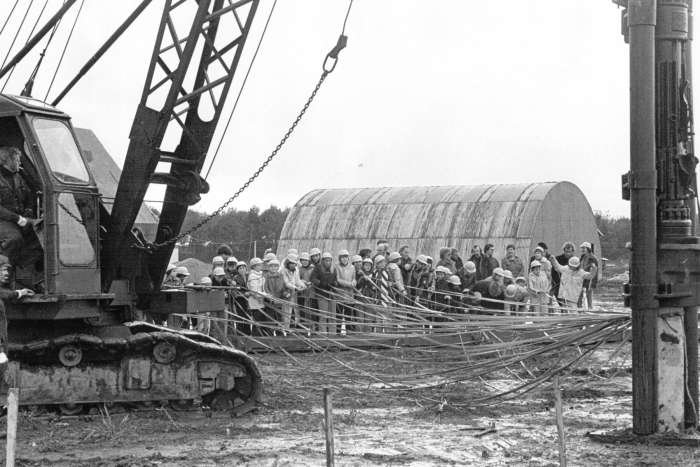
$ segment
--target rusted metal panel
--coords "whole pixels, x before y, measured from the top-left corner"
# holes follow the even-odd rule
[[[440,248],[446,246],[458,248],[464,257],[474,244],[494,243],[498,251],[497,257],[503,256],[506,244],[515,243],[520,256],[529,258],[531,246],[541,240],[553,242],[552,249],[557,251],[559,238],[573,231],[572,237],[590,236],[596,229],[589,205],[578,188],[567,182],[542,183],[499,185],[412,187],[316,190],[304,196],[291,211],[281,234],[279,252],[283,253],[289,248],[297,248],[304,252],[314,246],[336,253],[341,247],[355,252],[362,248],[374,248],[378,239],[388,239],[394,249],[406,243],[412,250],[437,256]]]

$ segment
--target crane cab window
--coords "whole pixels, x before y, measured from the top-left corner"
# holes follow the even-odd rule
[[[88,229],[94,219],[94,206],[91,206],[88,196],[68,193],[61,193],[58,198],[59,252],[61,263],[67,266],[87,265],[95,261],[95,251]]]
[[[33,124],[37,139],[55,177],[62,182],[74,184],[84,184],[89,182],[89,176],[82,157],[71,132],[66,124],[58,120],[35,118]]]

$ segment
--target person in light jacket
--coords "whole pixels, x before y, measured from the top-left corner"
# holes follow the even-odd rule
[[[550,281],[544,271],[542,271],[542,264],[537,260],[533,260],[530,265],[530,272],[528,276],[528,287],[530,294],[530,301],[532,305],[533,312],[540,315],[545,314],[549,300]]]
[[[264,310],[265,306],[264,300],[265,292],[265,278],[262,271],[263,261],[259,258],[253,258],[250,262],[250,270],[247,281],[248,291],[248,306],[250,315],[255,323],[261,323],[267,321]],[[260,336],[269,334],[258,325],[254,325],[250,334]]]
[[[587,272],[581,268],[581,263],[578,257],[572,256],[568,261],[567,266],[561,266],[558,261],[554,261],[552,265],[560,273],[560,281],[558,293],[559,303],[566,307],[575,308],[582,293],[584,281],[588,279],[592,276],[591,272]]]
[[[289,329],[292,322],[292,318],[295,313],[295,308],[294,306],[297,302],[297,294],[304,291],[306,287],[305,283],[301,280],[298,268],[298,256],[292,253],[288,255],[283,262],[282,276],[286,290],[289,291],[289,297],[282,305],[282,321],[285,329]],[[295,318],[298,324],[300,318],[297,309]]]
[[[356,284],[356,269],[354,265],[350,263],[350,256],[348,250],[343,249],[339,252],[338,257],[337,276],[339,299],[337,311],[338,318],[345,321],[346,331],[354,330],[354,326],[350,325],[356,320],[356,315],[353,303]]]

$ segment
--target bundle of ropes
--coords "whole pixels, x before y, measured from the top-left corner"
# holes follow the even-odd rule
[[[524,303],[482,299],[484,303],[464,305],[463,300],[449,306],[435,302],[376,299],[353,295],[337,290],[329,292],[331,311],[299,305],[295,302],[246,291],[247,296],[257,296],[267,304],[255,321],[235,304],[246,298],[240,289],[221,287],[228,290],[230,308],[223,316],[177,315],[182,319],[198,320],[212,327],[227,327],[229,340],[249,351],[261,353],[277,352],[294,361],[292,373],[321,376],[327,385],[365,394],[370,390],[418,392],[425,398],[439,402],[435,395],[448,389],[481,381],[491,389],[469,398],[463,405],[490,404],[497,400],[519,397],[549,380],[554,375],[581,365],[605,343],[616,342],[615,355],[625,346],[631,323],[629,312],[552,307],[539,314]],[[487,380],[500,377],[508,378],[512,383],[496,387]],[[292,351],[314,352],[314,358],[294,356]],[[296,320],[292,323],[286,315],[293,308]]]

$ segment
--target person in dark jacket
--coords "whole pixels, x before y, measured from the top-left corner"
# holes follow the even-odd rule
[[[409,295],[413,298],[424,297],[430,286],[430,275],[426,255],[418,255],[414,264],[409,272],[407,281],[405,283]]]
[[[36,246],[35,235],[32,230],[32,226],[35,221],[33,215],[34,194],[20,174],[20,167],[21,152],[18,148],[10,146],[2,146],[0,150],[0,252],[6,256],[12,264],[17,265],[22,249],[31,245],[31,250],[39,250],[34,254],[30,254],[32,261],[40,258],[40,246]]]
[[[451,274],[456,273],[457,269],[456,269],[454,261],[451,260],[452,249],[448,247],[444,247],[439,250],[439,255],[440,259],[435,267],[440,266],[449,269]]]
[[[231,285],[226,275],[224,268],[220,267],[215,267],[209,277],[211,280],[211,285],[218,287],[227,287]]]
[[[236,323],[236,330],[245,335],[251,335],[252,331],[252,316],[249,311],[248,304],[248,300],[246,294],[248,292],[247,283],[247,275],[248,277],[247,265],[245,262],[241,261],[236,264],[236,273],[233,277],[232,284],[238,288],[232,291],[233,297],[234,313],[244,319],[244,321]]]
[[[494,269],[499,268],[499,263],[497,259],[493,257],[494,249],[494,244],[486,244],[484,248],[484,252],[479,267],[479,276],[482,278],[487,278],[492,276]]]
[[[523,275],[525,271],[523,262],[516,254],[515,244],[509,244],[506,248],[506,256],[501,262],[501,267],[505,270],[511,271],[512,275],[516,277]]]
[[[335,302],[331,302],[331,292],[333,288],[338,286],[337,276],[337,272],[333,264],[333,256],[328,252],[324,252],[321,256],[321,262],[312,270],[310,279],[313,285],[318,302],[318,309],[320,314],[319,325],[319,332],[328,333],[336,330],[337,322],[335,310]]]
[[[233,253],[231,247],[226,244],[221,244],[217,250],[216,255],[220,256],[224,259],[225,263],[229,258],[233,257]]]
[[[450,258],[454,264],[455,269],[455,273],[464,267],[464,263],[461,257],[459,256],[459,252],[457,248],[451,248],[450,254]]]
[[[471,261],[467,261],[461,269],[457,271],[457,274],[460,278],[463,289],[470,289],[474,286],[477,281],[477,269],[475,264]]]
[[[374,266],[373,266],[374,262],[370,256],[362,259],[362,265],[361,272],[356,275],[356,280],[357,288],[362,296],[369,298],[377,298],[378,294],[377,290],[372,280]]]
[[[476,282],[475,286],[470,290],[474,293],[478,292],[483,299],[503,300],[505,296],[504,274],[502,268],[495,268],[491,276]],[[480,305],[488,309],[498,309],[503,310],[503,304],[489,300],[483,300]]]
[[[9,283],[11,264],[8,258],[4,255],[0,255],[0,365],[6,364],[8,360],[6,355],[8,342],[8,337],[6,311],[6,301],[11,300],[20,300],[24,297],[29,296],[33,296],[34,292],[30,289],[25,288],[17,290],[12,290],[8,287]]]
[[[237,258],[230,256],[232,257],[227,258],[225,264],[225,271],[226,277],[230,285],[234,285],[234,276],[236,275],[237,267]]]
[[[410,250],[408,245],[404,245],[399,248],[399,253],[401,256],[400,260],[398,261],[398,265],[402,274],[403,284],[408,284],[408,280],[410,272],[413,267],[413,261],[410,255]]]
[[[469,260],[475,264],[476,270],[476,281],[486,278],[481,276],[481,263],[484,257],[482,253],[480,245],[474,245],[471,250],[471,255]]]

